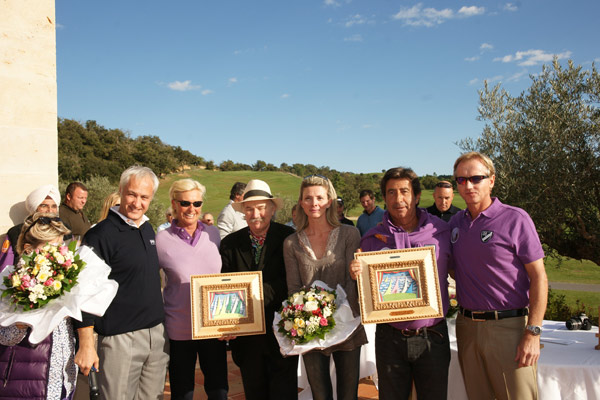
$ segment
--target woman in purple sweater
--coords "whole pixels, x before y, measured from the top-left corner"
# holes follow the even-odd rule
[[[163,293],[165,312],[165,323],[170,342],[169,376],[172,399],[192,399],[195,382],[195,366],[198,358],[204,377],[204,388],[209,400],[226,400],[228,391],[226,353],[225,342],[216,339],[192,340],[190,297],[190,275],[221,273],[221,258],[219,253],[220,237],[217,227],[204,225],[199,219],[202,213],[202,203],[206,189],[198,182],[191,179],[181,179],[173,183],[170,189],[170,196],[174,219],[170,227],[156,234],[156,242],[160,266],[165,273],[166,281]]]

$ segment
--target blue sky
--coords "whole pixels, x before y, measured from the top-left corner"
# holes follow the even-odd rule
[[[600,60],[600,1],[569,1],[539,0],[512,2],[406,1],[377,0],[169,1],[102,1],[56,0],[58,99],[58,116],[83,121],[91,119],[108,128],[119,128],[133,135],[157,135],[168,144],[177,145],[218,164],[226,159],[251,164],[260,159],[278,166],[283,162],[323,165],[342,171],[375,172],[397,166],[410,166],[419,174],[448,174],[460,151],[455,143],[462,138],[479,136],[484,124],[477,120],[478,92],[486,79],[516,95],[531,85],[529,74],[536,74],[557,55],[564,64],[569,58],[588,69]]]

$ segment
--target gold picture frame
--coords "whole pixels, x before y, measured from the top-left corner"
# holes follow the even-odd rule
[[[362,270],[357,281],[362,324],[377,323],[385,323],[444,317],[434,245],[416,248],[355,253],[355,258],[361,262]]]
[[[191,300],[192,338],[197,339],[217,338],[229,335],[238,336],[261,334],[265,334],[264,302],[261,271],[247,272],[199,275],[193,275],[190,280]]]

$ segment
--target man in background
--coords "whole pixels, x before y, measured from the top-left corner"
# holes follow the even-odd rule
[[[61,199],[59,191],[54,185],[49,184],[40,187],[31,192],[26,198],[25,205],[28,216],[36,212],[53,213],[57,213]],[[3,242],[0,254],[0,271],[2,271],[6,265],[13,265],[18,259],[18,254],[16,250],[17,241],[22,229],[23,222],[9,229]]]
[[[452,205],[454,194],[453,187],[451,183],[447,181],[440,181],[435,185],[433,197],[434,197],[434,204],[427,208],[427,212],[438,217],[447,222],[449,222],[452,216],[457,213],[461,209]]]
[[[345,224],[352,226],[354,226],[354,223],[344,215],[344,202],[342,198],[338,196],[336,204],[337,204],[337,208],[338,218],[340,223]]]
[[[236,182],[232,187],[230,193],[230,200],[227,206],[224,207],[217,219],[217,226],[219,230],[221,239],[233,232],[235,232],[247,226],[243,213],[237,211],[233,208],[233,204],[241,201],[246,186],[247,185],[241,182]]]
[[[65,195],[64,203],[60,205],[59,213],[62,220],[70,229],[74,237],[81,237],[90,229],[91,224],[83,212],[83,209],[87,201],[88,195],[88,190],[86,186],[79,182],[72,182],[67,187]]]
[[[214,225],[214,217],[211,213],[207,212],[202,215],[202,222],[207,225],[210,226]]]
[[[365,189],[360,192],[359,196],[360,202],[364,210],[362,214],[359,217],[356,225],[360,232],[361,236],[363,236],[372,228],[382,221],[384,211],[375,204],[375,197],[372,190]]]

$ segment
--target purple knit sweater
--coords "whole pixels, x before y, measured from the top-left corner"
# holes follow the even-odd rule
[[[169,338],[173,340],[191,340],[190,277],[191,275],[220,273],[222,264],[219,251],[220,239],[218,228],[212,226],[208,226],[198,221],[198,227],[193,237],[186,237],[186,233],[177,228],[174,222],[171,227],[160,232],[155,236],[160,268],[164,271],[166,278],[166,285],[163,292],[165,315],[165,324]]]

